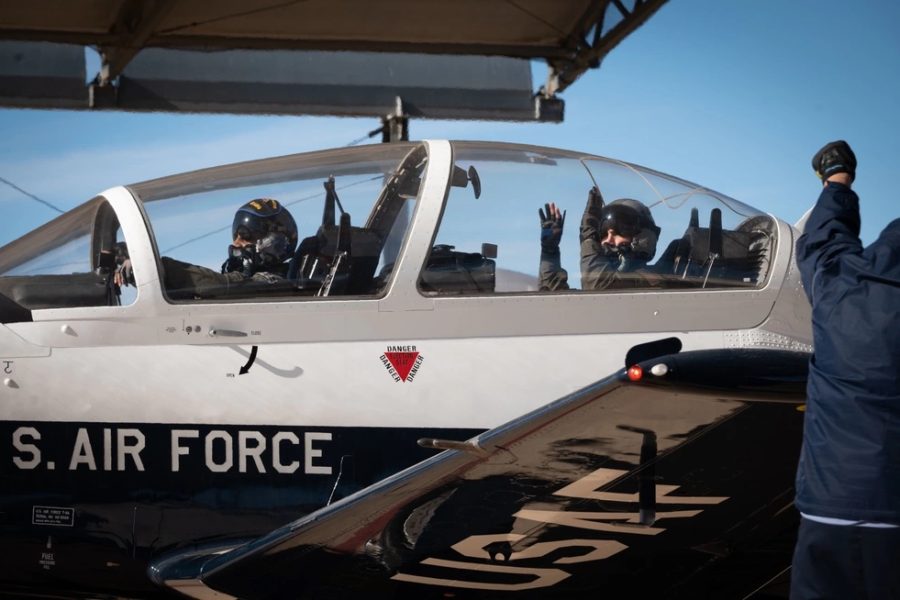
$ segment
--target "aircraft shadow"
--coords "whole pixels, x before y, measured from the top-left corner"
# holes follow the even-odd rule
[[[265,369],[277,376],[287,378],[299,378],[304,372],[302,368],[297,365],[290,369],[284,369],[278,368],[263,360],[258,358],[253,362],[252,366],[257,366]],[[251,353],[238,346],[229,347],[246,359],[250,358]]]

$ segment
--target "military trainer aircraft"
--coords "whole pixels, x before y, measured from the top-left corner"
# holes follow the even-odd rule
[[[791,254],[797,231],[785,222],[708,189],[639,166],[577,152],[502,143],[429,141],[336,149],[217,167],[110,189],[0,249],[0,592],[41,597],[332,598],[350,594],[402,598],[749,597],[788,567],[792,493],[810,341],[809,310]],[[646,205],[658,231],[644,268],[600,289],[583,289],[578,217],[588,201],[605,207],[624,197]],[[264,276],[240,274],[240,265],[260,257],[234,243],[235,211],[251,201],[291,213],[290,256]],[[558,254],[569,275],[567,288],[544,289],[539,278],[542,224],[537,211],[551,201],[568,213]]]

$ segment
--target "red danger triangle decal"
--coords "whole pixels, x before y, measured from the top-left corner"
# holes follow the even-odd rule
[[[385,352],[384,355],[396,371],[398,376],[405,382],[408,378],[410,372],[419,356],[419,352]]]

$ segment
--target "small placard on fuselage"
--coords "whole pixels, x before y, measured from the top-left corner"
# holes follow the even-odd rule
[[[62,526],[70,527],[74,526],[74,520],[75,512],[73,508],[43,506],[33,506],[32,525],[39,525]]]

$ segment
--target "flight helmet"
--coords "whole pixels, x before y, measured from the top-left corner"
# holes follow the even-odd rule
[[[250,201],[240,207],[235,214],[232,229],[232,239],[241,238],[254,244],[260,261],[265,265],[279,264],[292,257],[297,244],[298,232],[296,224],[288,209],[276,200],[268,198],[258,198]]]
[[[611,228],[617,234],[633,238],[628,249],[634,258],[645,263],[651,261],[655,254],[658,238],[661,230],[656,224],[649,209],[640,201],[623,197],[604,206],[601,215],[599,231],[602,236]]]

